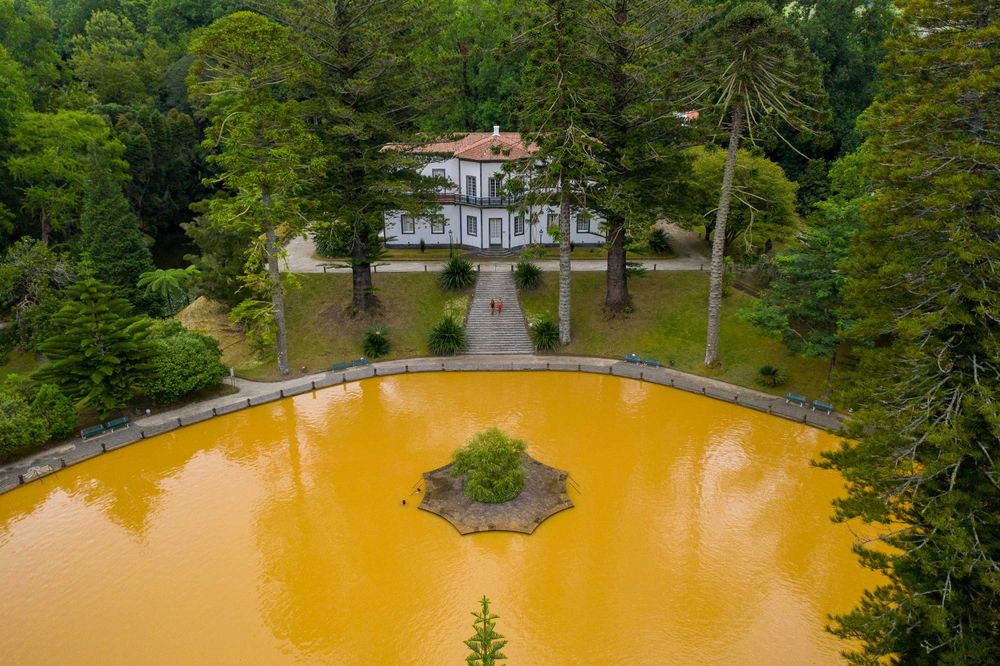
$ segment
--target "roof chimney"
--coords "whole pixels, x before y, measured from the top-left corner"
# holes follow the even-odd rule
[[[494,125],[493,128],[493,136],[498,137],[500,134],[500,126],[498,125]]]

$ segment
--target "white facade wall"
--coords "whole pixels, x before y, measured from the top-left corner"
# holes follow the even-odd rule
[[[388,247],[404,247],[419,246],[422,240],[427,247],[448,247],[450,243],[457,247],[472,249],[486,249],[493,247],[516,249],[531,243],[556,244],[548,228],[548,215],[557,215],[559,209],[548,206],[534,206],[526,211],[522,234],[516,234],[515,212],[504,207],[449,202],[440,204],[439,214],[444,217],[444,225],[434,224],[425,219],[403,224],[405,216],[397,210],[384,213],[385,235]],[[502,171],[504,161],[482,162],[453,158],[427,163],[421,170],[422,175],[433,176],[436,170],[442,170],[453,186],[442,194],[458,194],[483,198],[489,197],[489,178]],[[590,232],[578,231],[577,219],[581,212],[574,210],[571,223],[571,243],[583,245],[600,245],[605,241],[600,228],[601,219],[590,211]],[[474,193],[467,191],[468,176],[476,178]],[[470,229],[469,217],[475,218],[474,228]],[[534,217],[538,223],[530,223]]]

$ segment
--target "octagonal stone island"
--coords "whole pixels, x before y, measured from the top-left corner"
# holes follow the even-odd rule
[[[491,531],[505,531],[531,534],[543,521],[559,512],[574,507],[566,492],[567,472],[546,465],[523,453],[525,482],[523,491],[515,498],[506,502],[494,504],[478,502],[467,497],[464,491],[464,477],[453,477],[451,473],[454,463],[424,473],[425,492],[418,508],[439,515],[453,525],[462,535]]]

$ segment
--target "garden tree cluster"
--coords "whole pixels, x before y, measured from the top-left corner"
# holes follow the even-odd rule
[[[843,448],[825,455],[826,465],[840,471],[848,481],[847,495],[836,504],[840,520],[860,519],[883,525],[879,544],[862,544],[858,549],[863,564],[886,575],[887,581],[865,595],[853,612],[836,618],[834,633],[856,641],[849,655],[854,663],[983,664],[1000,662],[1000,479],[997,474],[1000,434],[997,412],[1000,384],[1000,277],[1000,44],[1000,20],[995,1],[963,0],[947,3],[910,0],[902,3],[902,22],[882,73],[883,92],[865,115],[865,174],[874,192],[862,206],[863,230],[857,235],[846,264],[845,302],[856,322],[851,333],[859,342],[878,341],[863,352],[845,399],[855,410]]]
[[[724,243],[729,255],[744,258],[750,263],[767,249],[794,237],[800,226],[800,220],[796,210],[796,184],[788,180],[778,165],[756,152],[739,149],[733,175],[730,211],[725,226]],[[715,231],[715,221],[728,153],[710,145],[691,148],[685,152],[691,160],[690,169],[686,177],[685,199],[678,208],[681,224],[693,229],[704,228],[706,239],[710,239]]]
[[[199,57],[192,69],[192,96],[208,99],[207,112],[213,122],[205,141],[207,148],[216,145],[221,149],[209,159],[217,170],[217,181],[227,193],[209,200],[207,214],[212,224],[223,227],[232,226],[250,236],[253,241],[245,256],[245,283],[268,294],[276,331],[275,336],[279,373],[289,374],[283,291],[279,266],[286,240],[304,231],[308,224],[309,186],[319,179],[327,161],[319,155],[319,139],[305,127],[305,106],[295,99],[297,81],[308,65],[303,53],[290,42],[288,29],[254,12],[237,12],[210,25],[192,42],[191,52]]]
[[[508,501],[518,496],[524,488],[524,466],[523,455],[527,444],[522,440],[514,439],[495,427],[479,433],[465,446],[454,453],[452,476],[464,476],[464,493],[475,502],[500,503]]]
[[[728,127],[728,144],[713,232],[705,364],[708,368],[719,364],[719,334],[722,304],[726,231],[734,189],[738,150],[745,132],[752,140],[755,128],[762,122],[768,122],[772,132],[777,132],[777,119],[803,132],[818,122],[816,118],[822,105],[822,89],[818,80],[816,61],[799,33],[790,27],[780,15],[761,3],[752,2],[738,5],[714,26],[699,36],[692,45],[687,63],[692,102],[708,100],[724,126]]]
[[[12,326],[10,332],[19,346],[25,349],[35,349],[52,331],[52,317],[60,307],[63,299],[63,293],[78,277],[78,269],[67,255],[53,250],[36,239],[21,239],[8,249],[0,262],[0,307],[12,314]]]
[[[423,115],[418,122],[420,129],[426,132],[443,133],[458,131],[489,131],[495,124],[505,128],[516,128],[518,112],[515,102],[518,98],[526,53],[524,49],[514,47],[515,23],[511,19],[518,14],[518,3],[514,0],[446,0],[433,3],[431,20],[439,27],[439,32],[426,46],[428,52],[425,57],[433,61],[441,70],[441,82],[448,94],[441,97],[433,113]]]
[[[13,374],[7,376],[0,385],[0,461],[22,449],[53,439],[62,439],[71,434],[76,424],[76,410],[71,400],[54,385],[49,383],[35,385],[25,377]]]
[[[61,111],[54,113],[27,113],[14,128],[11,139],[13,151],[6,165],[22,193],[21,207],[31,214],[37,225],[42,242],[48,244],[54,236],[64,241],[76,233],[84,197],[95,161],[105,170],[123,172],[127,165],[121,158],[125,148],[112,134],[109,124],[100,116],[77,111]]]
[[[508,642],[495,629],[495,620],[499,619],[499,616],[490,612],[490,601],[485,595],[480,602],[480,611],[471,613],[475,619],[473,625],[475,632],[471,638],[464,641],[465,645],[472,651],[466,658],[468,666],[493,666],[501,661],[505,661],[507,657],[501,652]]]
[[[838,160],[830,170],[832,193],[831,197],[818,203],[797,241],[786,251],[774,258],[774,265],[777,275],[763,296],[744,314],[748,320],[779,337],[792,352],[807,356],[829,358],[832,372],[843,336],[851,328],[851,319],[843,304],[843,287],[846,280],[843,264],[848,257],[853,239],[862,228],[861,205],[869,193],[859,172],[866,156],[859,150]]]

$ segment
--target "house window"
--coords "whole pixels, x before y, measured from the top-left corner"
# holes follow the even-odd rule
[[[489,177],[488,185],[489,191],[489,197],[493,198],[500,197],[502,192],[502,176]]]
[[[548,213],[547,218],[547,229],[550,234],[558,231],[559,227],[559,215],[555,213]]]
[[[432,234],[436,234],[440,235],[445,233],[445,222],[440,220],[432,220],[430,225]]]
[[[434,168],[432,171],[432,178],[446,179],[446,170],[442,169]],[[439,185],[439,189],[443,189],[447,186]]]
[[[475,176],[466,176],[466,195],[473,197],[477,197],[477,184]]]
[[[514,217],[514,232],[513,232],[515,236],[524,235],[525,227],[525,223],[524,214],[520,214]]]
[[[590,220],[589,215],[583,213],[577,214],[576,227],[576,231],[579,233],[590,233]]]
[[[400,219],[401,221],[401,229],[403,234],[415,234],[415,226],[414,219],[410,216],[403,215]]]
[[[471,216],[467,216],[467,231],[468,235],[473,236],[477,236],[478,230],[478,217],[469,215]]]

